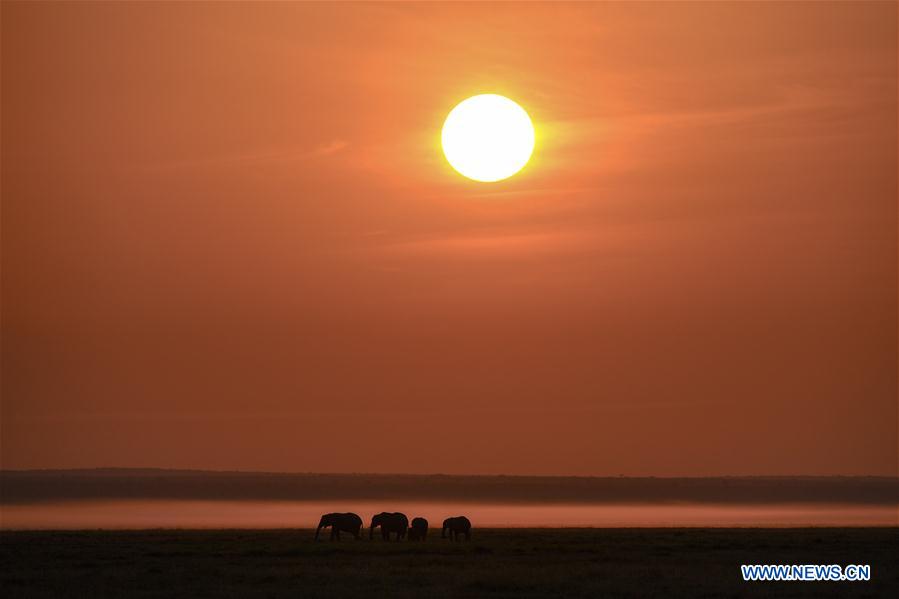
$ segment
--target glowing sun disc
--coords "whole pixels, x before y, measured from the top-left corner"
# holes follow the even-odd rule
[[[495,94],[484,94],[468,98],[454,107],[445,120],[441,136],[443,151],[450,165],[461,174],[476,181],[491,182],[508,178],[522,169],[528,161],[534,149],[535,137],[533,125],[526,111],[511,99]]]

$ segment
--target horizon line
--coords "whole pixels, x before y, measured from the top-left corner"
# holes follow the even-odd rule
[[[0,467],[0,474],[13,473],[45,473],[64,472],[71,473],[108,472],[160,472],[183,473],[229,474],[300,476],[324,476],[429,477],[504,478],[597,479],[653,479],[664,480],[687,479],[838,479],[842,478],[899,479],[899,472],[895,475],[877,474],[720,474],[698,475],[628,475],[624,474],[610,475],[539,474],[467,473],[445,473],[441,472],[425,473],[391,472],[335,472],[220,469],[108,466],[61,468],[8,468]]]

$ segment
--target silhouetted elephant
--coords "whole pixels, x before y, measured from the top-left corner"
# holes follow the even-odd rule
[[[381,535],[384,540],[389,540],[390,533],[396,533],[398,541],[406,536],[409,523],[407,516],[401,513],[390,513],[382,512],[372,517],[370,529],[370,539],[373,538],[374,529],[379,526],[381,527]]]
[[[340,532],[342,531],[351,533],[357,540],[359,540],[363,523],[361,517],[354,513],[330,513],[322,516],[318,525],[315,536],[315,540],[318,541],[320,530],[324,527],[331,527],[330,540],[340,539]]]
[[[467,517],[461,516],[458,517],[452,517],[444,520],[441,538],[446,538],[446,533],[449,529],[451,541],[456,541],[459,535],[464,533],[466,540],[470,540],[471,523]]]
[[[410,541],[425,541],[426,539],[428,528],[428,522],[425,518],[417,517],[411,521],[411,525],[408,531],[408,537]]]

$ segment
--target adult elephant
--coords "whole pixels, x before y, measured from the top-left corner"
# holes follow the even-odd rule
[[[401,513],[391,513],[383,512],[373,516],[371,521],[370,532],[370,539],[373,538],[374,530],[377,526],[381,528],[381,535],[384,540],[389,540],[392,533],[397,535],[397,540],[403,539],[406,535],[409,523],[407,516]]]
[[[446,538],[447,531],[449,531],[451,541],[457,541],[460,534],[464,534],[466,540],[470,540],[471,523],[467,517],[460,516],[458,517],[452,517],[444,520],[441,538]]]
[[[417,517],[411,521],[411,525],[408,531],[408,536],[410,541],[425,541],[426,539],[428,528],[428,522],[425,518]]]
[[[340,540],[340,531],[347,532],[353,535],[357,540],[360,539],[363,522],[360,516],[354,513],[330,513],[322,516],[318,525],[315,536],[315,540],[318,540],[320,532],[323,527],[331,527],[330,540]]]

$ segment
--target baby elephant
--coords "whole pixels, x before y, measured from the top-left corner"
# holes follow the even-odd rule
[[[408,537],[410,541],[425,541],[427,536],[428,526],[428,522],[425,518],[417,517],[411,521],[411,525],[408,531]]]

